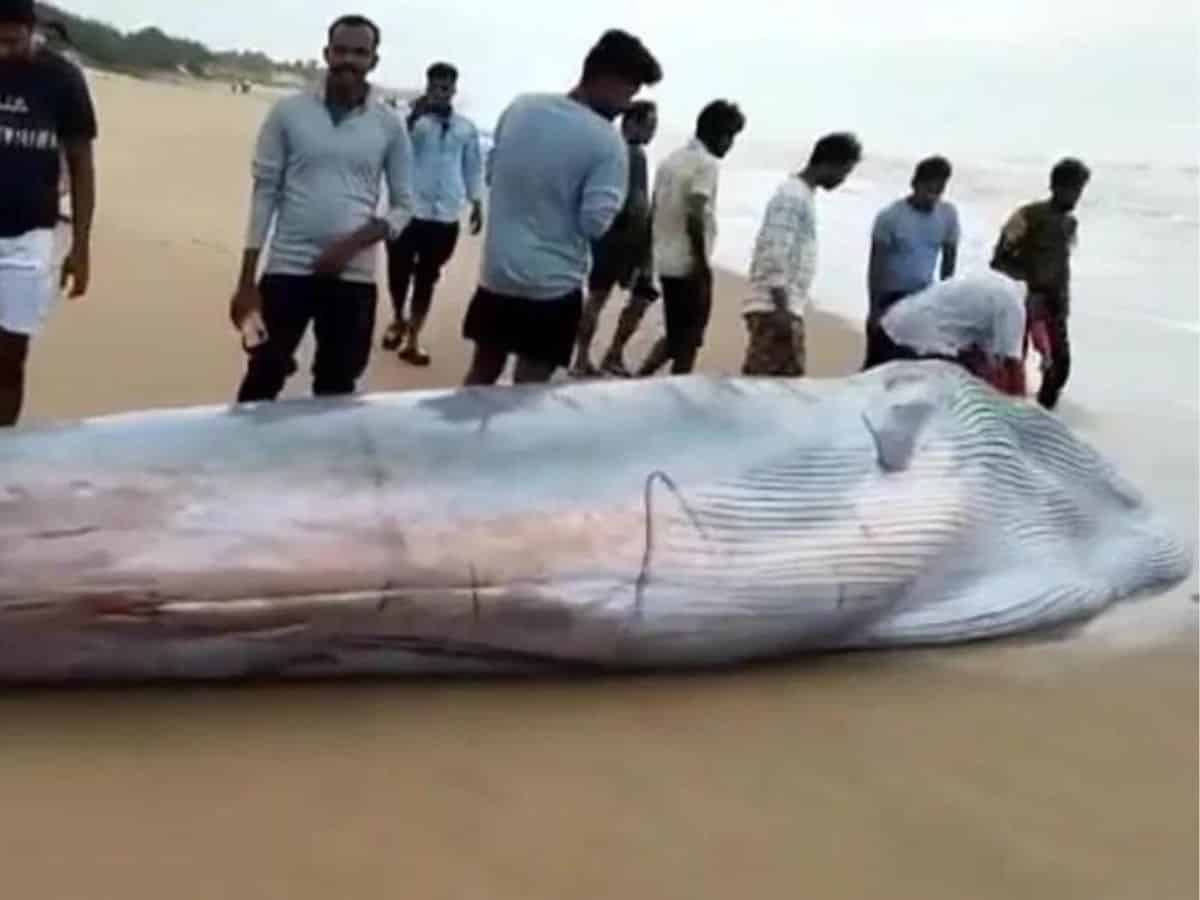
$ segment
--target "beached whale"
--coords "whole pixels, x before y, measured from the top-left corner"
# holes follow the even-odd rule
[[[934,644],[1004,636],[1085,620],[1122,599],[1169,586],[1189,574],[1191,556],[1135,489],[1056,418],[1027,403],[1013,402],[949,363],[896,363],[850,378],[786,380],[702,377],[411,392],[350,398],[141,412],[13,431],[0,438],[0,678],[43,681],[136,678],[203,678],[712,665],[817,650]]]

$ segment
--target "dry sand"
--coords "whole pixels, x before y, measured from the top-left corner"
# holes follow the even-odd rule
[[[14,898],[495,898],[632,897],[1005,898],[1188,900],[1197,896],[1197,702],[1195,635],[1097,654],[1050,643],[832,658],[723,674],[626,680],[446,683],[436,681],[214,688],[8,692],[0,696],[0,791],[10,811],[0,828],[5,895]],[[209,89],[97,76],[95,86],[103,127],[93,289],[88,299],[63,306],[33,350],[27,420],[230,399],[241,373],[241,352],[225,318],[246,211],[249,149],[265,100]],[[367,379],[371,390],[454,384],[465,371],[467,349],[457,334],[477,262],[477,241],[466,239],[441,284],[427,340],[436,363],[422,372],[377,352]],[[733,372],[742,347],[737,279],[723,278],[703,368]],[[861,350],[854,331],[829,318],[809,324],[812,366],[819,375],[851,370]],[[292,380],[288,394],[308,391],[307,368]]]

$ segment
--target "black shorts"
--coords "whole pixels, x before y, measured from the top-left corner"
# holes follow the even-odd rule
[[[640,254],[637,242],[625,236],[608,235],[592,245],[592,260],[588,283],[589,291],[593,293],[609,293],[617,286],[627,289],[631,287]]]
[[[463,322],[462,337],[482,346],[557,367],[569,366],[582,315],[583,299],[581,289],[551,300],[536,300],[499,294],[480,286],[471,300]]]
[[[667,344],[668,350],[674,357],[677,353],[698,350],[702,347],[711,311],[711,279],[688,276],[683,278],[661,277],[661,281]]]

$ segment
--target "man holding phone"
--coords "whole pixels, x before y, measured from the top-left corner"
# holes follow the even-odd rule
[[[379,243],[399,237],[410,220],[413,205],[410,182],[411,143],[403,122],[378,98],[366,78],[379,61],[380,30],[372,21],[360,16],[342,16],[330,26],[325,54],[329,74],[317,87],[281,100],[270,110],[260,132],[255,155],[252,209],[239,283],[230,305],[230,317],[248,342],[249,363],[238,393],[238,402],[274,401],[295,369],[294,355],[310,323],[314,326],[316,354],[313,366],[313,395],[351,395],[369,360],[377,299],[375,272]],[[260,254],[273,219],[275,230],[261,282],[255,282]],[[390,207],[382,219],[376,215],[383,178],[387,179]]]
[[[429,366],[432,360],[419,341],[442,269],[454,254],[460,234],[460,221],[465,207],[470,206],[470,234],[479,235],[483,225],[483,165],[479,134],[473,122],[453,109],[459,75],[456,67],[446,62],[435,62],[426,71],[426,92],[415,101],[406,119],[413,150],[414,216],[398,240],[387,242],[388,278],[394,317],[381,342],[384,350],[397,352],[400,359],[417,366]]]

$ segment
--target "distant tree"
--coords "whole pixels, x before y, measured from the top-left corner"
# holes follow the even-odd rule
[[[100,67],[131,70],[175,70],[182,68],[198,76],[204,75],[211,67],[239,76],[266,79],[277,69],[287,69],[289,64],[275,61],[258,50],[215,52],[200,42],[170,36],[157,27],[145,27],[126,34],[106,23],[73,14],[46,3],[38,3],[40,21],[60,25],[84,61]],[[293,65],[298,69],[316,69],[316,61],[297,61]]]

